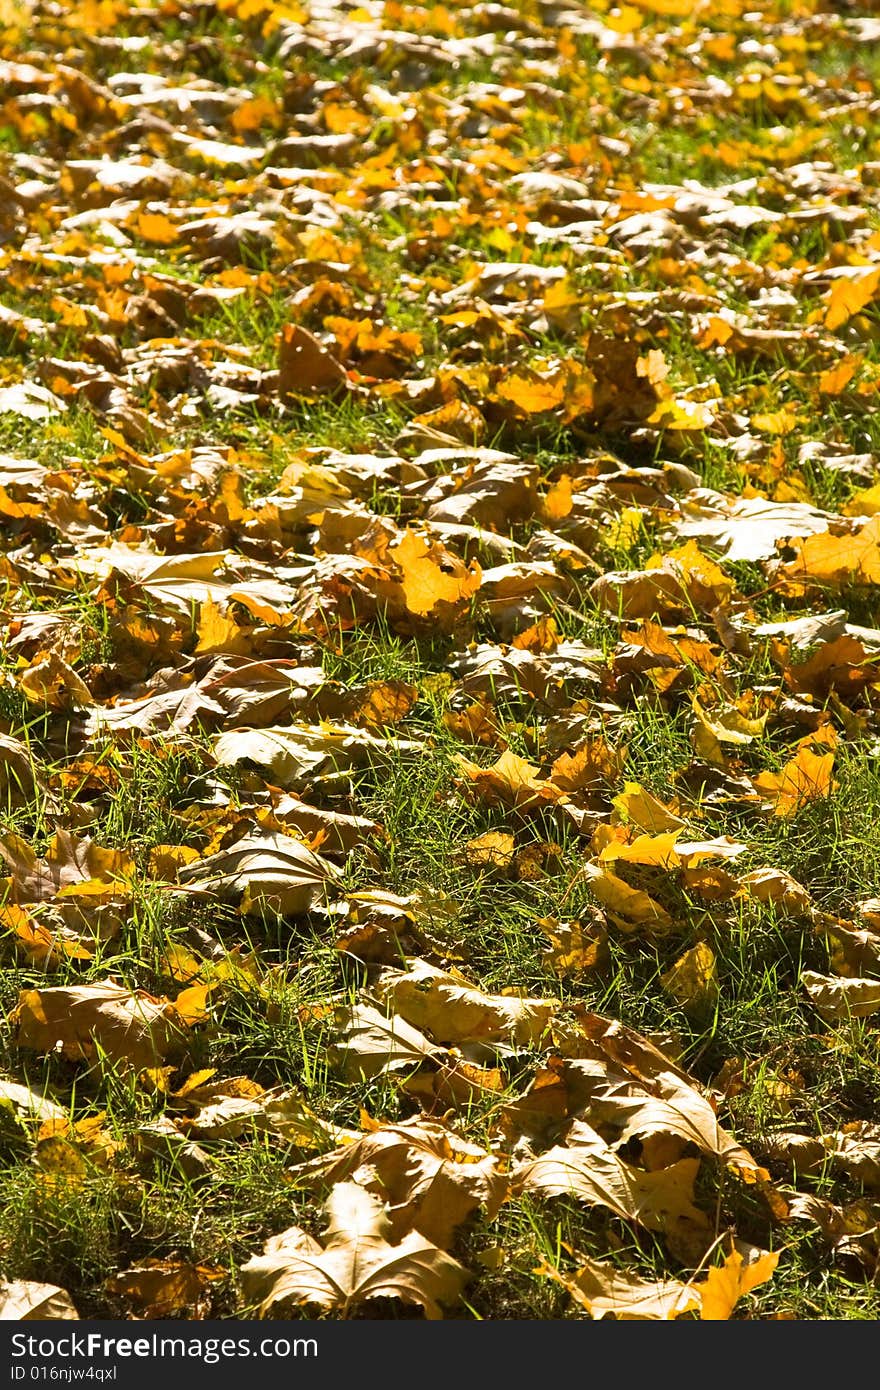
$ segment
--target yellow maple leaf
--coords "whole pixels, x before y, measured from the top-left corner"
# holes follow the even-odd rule
[[[684,828],[685,823],[671,807],[657,798],[638,783],[627,782],[622,793],[611,799],[615,810],[614,821],[618,823],[632,824],[650,835]]]
[[[547,520],[558,521],[569,515],[573,507],[571,477],[567,474],[563,474],[551,487],[544,496],[542,508],[543,514]]]
[[[834,786],[832,775],[837,737],[833,727],[827,725],[802,741],[794,758],[787,762],[778,773],[766,772],[753,779],[755,789],[772,799],[774,815],[789,819],[808,802],[828,798]],[[830,751],[816,752],[812,745],[824,746]]]
[[[763,433],[773,435],[786,435],[794,430],[798,423],[798,415],[793,411],[784,408],[773,412],[757,414],[751,417],[751,424],[753,428]]]
[[[226,653],[245,654],[251,650],[246,629],[237,623],[228,611],[208,599],[201,607],[197,627],[198,642],[195,650],[196,654],[215,653]]]
[[[869,304],[880,286],[880,267],[866,274],[860,275],[858,279],[840,278],[835,280],[826,297],[825,326],[832,330],[839,327]]]
[[[497,394],[500,399],[508,401],[527,414],[536,414],[554,409],[561,405],[566,395],[564,380],[560,379],[549,381],[536,376],[530,376],[512,373],[501,382],[497,389]]]
[[[849,583],[880,584],[880,516],[874,516],[857,533],[846,535],[834,535],[824,532],[793,542],[798,551],[797,557],[782,567],[786,577],[839,585]]]
[[[179,234],[178,228],[172,220],[164,213],[149,212],[143,210],[138,212],[134,224],[134,229],[138,237],[149,244],[165,246],[172,245],[178,240]]]
[[[621,860],[641,865],[668,868],[678,867],[680,860],[675,848],[676,841],[681,834],[681,828],[654,835],[648,834],[639,835],[630,843],[611,842],[601,850],[599,857],[602,864]]]
[[[590,889],[615,923],[622,931],[631,932],[644,925],[659,934],[670,930],[673,924],[668,912],[646,892],[632,887],[601,864],[587,864],[584,873]]]
[[[698,942],[694,947],[684,953],[660,979],[661,986],[679,1005],[686,1014],[698,1015],[713,1009],[718,997],[718,986],[715,955],[710,946],[704,942]]]
[[[479,587],[482,574],[478,565],[468,569],[461,565],[459,573],[448,573],[441,566],[440,559],[434,557],[429,541],[408,530],[392,553],[394,561],[401,571],[401,584],[407,609],[410,613],[427,617],[441,602],[456,603],[473,595]]]
[[[729,1319],[739,1299],[770,1279],[774,1274],[779,1258],[779,1252],[765,1252],[746,1265],[739,1250],[734,1250],[725,1260],[723,1265],[709,1269],[705,1282],[701,1285],[701,1320],[725,1320]]]
[[[685,432],[707,429],[715,420],[715,413],[709,403],[689,400],[684,398],[669,398],[660,401],[646,421],[662,428]]]
[[[837,363],[836,365],[821,372],[818,378],[818,388],[821,393],[828,395],[838,395],[843,391],[855,375],[862,360],[856,356],[850,356]]]
[[[518,806],[565,800],[565,794],[551,783],[542,779],[539,768],[509,750],[504,750],[494,765],[484,768],[460,755],[456,755],[456,762],[476,794],[490,805],[499,803]]]

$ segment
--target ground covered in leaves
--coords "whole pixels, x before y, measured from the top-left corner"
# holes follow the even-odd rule
[[[877,1317],[880,1250],[880,773],[880,466],[879,20],[841,3],[683,0],[420,4],[175,0],[139,8],[113,0],[0,3],[0,736],[2,1027],[0,1042],[2,1315],[772,1318]]]

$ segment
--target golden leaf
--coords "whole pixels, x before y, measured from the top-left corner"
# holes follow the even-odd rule
[[[607,931],[601,921],[577,921],[561,923],[549,918],[542,918],[537,922],[550,940],[550,948],[542,957],[543,966],[563,978],[604,969],[609,959]]]
[[[588,884],[593,894],[608,911],[615,923],[624,931],[631,932],[643,926],[658,934],[662,934],[670,930],[673,924],[669,913],[644,891],[632,887],[610,871],[599,865],[588,864],[585,869]]]
[[[700,1291],[695,1287],[676,1280],[644,1281],[631,1271],[620,1269],[606,1262],[584,1258],[573,1275],[563,1275],[547,1264],[540,1265],[536,1273],[553,1279],[567,1290],[575,1301],[596,1320],[610,1316],[618,1320],[673,1320],[700,1306]]]
[[[465,857],[469,866],[480,869],[493,869],[504,870],[510,867],[514,859],[515,849],[514,836],[507,832],[490,831],[469,841],[465,849]]]
[[[766,772],[753,779],[755,789],[771,799],[775,816],[786,818],[793,816],[807,803],[829,797],[835,786],[832,776],[836,735],[831,725],[824,725],[817,733],[802,740],[794,757],[784,765],[779,773]],[[831,751],[816,752],[814,745]]]
[[[661,976],[661,985],[675,1000],[686,1014],[700,1015],[713,1008],[717,1000],[719,991],[716,970],[716,957],[711,948],[705,942],[700,942],[682,955],[668,971]]]
[[[701,1288],[701,1320],[724,1320],[729,1319],[739,1299],[773,1277],[779,1258],[779,1252],[758,1252],[755,1259],[745,1262],[739,1250],[735,1250],[725,1258],[724,1265],[711,1267]]]
[[[880,286],[880,267],[854,278],[842,277],[835,279],[826,297],[825,325],[832,331],[840,327],[872,301]]]
[[[496,390],[500,399],[508,401],[527,414],[537,414],[557,408],[565,398],[565,381],[561,378],[551,381],[543,379],[539,375],[529,376],[512,373],[504,378]]]

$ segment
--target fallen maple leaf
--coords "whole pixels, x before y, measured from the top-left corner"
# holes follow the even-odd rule
[[[679,958],[669,970],[662,975],[660,981],[663,988],[679,1005],[686,1014],[698,1017],[714,1007],[717,1001],[719,992],[716,970],[716,955],[706,943],[700,942]]]
[[[490,805],[501,803],[521,807],[536,806],[542,802],[555,802],[565,797],[565,792],[555,784],[541,777],[539,768],[506,749],[493,764],[485,768],[458,754],[454,760],[466,779],[463,784],[477,797]]]
[[[469,841],[465,848],[465,857],[469,866],[479,869],[504,870],[510,867],[513,861],[515,852],[515,840],[513,835],[507,832],[490,831]]]
[[[645,1172],[625,1162],[584,1122],[578,1121],[576,1133],[577,1142],[553,1147],[537,1158],[520,1165],[514,1172],[514,1190],[540,1193],[544,1195],[573,1195],[586,1204],[607,1207],[619,1216],[655,1231],[670,1231],[680,1228],[700,1237],[709,1231],[707,1218],[693,1205],[693,1187],[699,1166],[699,1159],[683,1159],[655,1172]]]
[[[742,876],[739,880],[739,891],[744,895],[758,902],[779,904],[783,908],[793,913],[809,915],[812,908],[810,896],[800,883],[784,870],[769,867],[755,870]]]
[[[595,1321],[611,1316],[618,1320],[673,1320],[700,1306],[700,1293],[697,1287],[676,1280],[646,1281],[630,1271],[621,1270],[608,1262],[582,1258],[575,1273],[566,1276],[548,1264],[541,1265],[536,1272],[559,1283]]]
[[[850,584],[875,584],[880,582],[880,514],[870,519],[863,527],[851,534],[833,534],[826,532],[793,542],[797,553],[796,558],[784,564],[780,570],[788,579],[840,586]]]
[[[441,970],[419,959],[407,962],[407,971],[385,970],[375,987],[376,996],[414,1027],[430,1032],[436,1040],[447,1043],[493,1039],[510,1040],[522,1045],[538,1043],[558,1006],[553,1000],[488,994],[471,985],[463,976]]]
[[[656,835],[663,832],[682,830],[686,827],[686,822],[677,814],[673,808],[656,797],[638,783],[625,782],[624,791],[611,799],[615,810],[615,820],[625,824],[632,823],[648,835]]]
[[[307,912],[339,877],[334,865],[309,849],[299,841],[283,833],[254,830],[226,849],[184,865],[176,875],[182,889],[201,892],[238,905],[241,912],[247,915],[275,914],[294,915]]]
[[[844,1021],[851,1018],[867,1017],[880,1009],[880,980],[825,976],[813,971],[803,971],[801,981],[818,1012],[828,1021]]]
[[[560,1283],[595,1320],[610,1316],[618,1320],[673,1320],[698,1309],[700,1320],[728,1320],[741,1298],[773,1276],[780,1254],[750,1249],[750,1259],[746,1262],[737,1248],[727,1256],[723,1265],[710,1267],[704,1279],[684,1283],[675,1280],[647,1281],[628,1271],[618,1269],[610,1263],[582,1258],[574,1275],[564,1275],[550,1265],[542,1265],[537,1272]]]
[[[142,991],[131,991],[109,979],[97,984],[22,991],[16,1008],[10,1016],[17,1046],[48,1054],[57,1049],[71,1059],[92,1059],[98,1047],[113,1061],[137,1068],[156,1066],[165,1056],[183,1049],[185,1041],[182,1023],[170,1001],[156,998]]]
[[[826,298],[825,324],[829,329],[834,330],[840,327],[869,304],[875,296],[880,286],[880,268],[870,269],[866,267],[847,267],[848,275],[834,280]]]
[[[337,1011],[335,1022],[344,1040],[330,1045],[329,1054],[331,1062],[339,1066],[347,1077],[368,1077],[401,1070],[414,1070],[426,1061],[441,1060],[445,1053],[415,1027],[398,1015],[386,1016],[370,1005],[355,1005]]]
[[[422,1307],[428,1319],[442,1318],[441,1305],[458,1302],[468,1271],[422,1236],[410,1232],[395,1244],[387,1240],[392,1230],[381,1200],[353,1182],[339,1182],[334,1188],[325,1206],[329,1220],[324,1247],[296,1226],[267,1241],[263,1255],[253,1257],[240,1271],[245,1298],[257,1306],[260,1317],[287,1306],[309,1305],[336,1310],[345,1318],[358,1304],[374,1298],[391,1298]]]
[[[829,726],[825,726],[814,736],[809,736],[800,743],[795,757],[785,764],[779,773],[766,772],[753,779],[755,789],[772,799],[773,814],[784,819],[793,816],[807,803],[829,797],[836,785],[833,781],[834,750],[837,740],[834,730]],[[830,750],[819,753],[814,750],[814,745]]]
[[[755,1257],[746,1262],[739,1250],[734,1250],[726,1257],[723,1265],[710,1267],[700,1291],[701,1295],[700,1320],[724,1320],[729,1319],[739,1299],[770,1279],[774,1274],[779,1258],[778,1252],[755,1252]]]
[[[224,1270],[177,1260],[147,1260],[112,1277],[106,1284],[108,1292],[137,1308],[141,1316],[147,1319],[166,1318],[199,1307],[211,1282],[223,1278]]]
[[[609,956],[607,931],[602,921],[577,921],[561,923],[549,918],[539,919],[538,923],[550,941],[550,948],[542,957],[543,966],[562,977],[576,976],[582,972],[601,971],[608,964]]]
[[[508,1184],[504,1162],[437,1122],[423,1118],[398,1125],[377,1127],[358,1139],[293,1171],[298,1181],[315,1174],[334,1184],[352,1177],[360,1170],[374,1174],[369,1179],[360,1175],[359,1182],[388,1203],[389,1232],[396,1241],[413,1229],[440,1247],[449,1248],[456,1228],[480,1206],[491,1219],[507,1196]]]
[[[606,910],[616,925],[626,932],[632,932],[643,926],[658,935],[672,930],[673,922],[669,912],[645,891],[632,887],[621,878],[600,864],[587,863],[582,871],[591,891]]]
[[[54,1285],[22,1280],[1,1280],[0,1285],[0,1320],[74,1320],[80,1317],[67,1291]]]
[[[298,325],[287,324],[282,331],[279,361],[279,389],[282,395],[311,394],[337,390],[345,386],[347,379],[345,370],[338,360],[309,331]]]
[[[236,729],[220,734],[214,742],[214,753],[219,765],[226,766],[255,765],[264,769],[274,785],[289,790],[299,790],[316,778],[333,776],[389,751],[415,751],[418,745],[410,741],[386,739],[354,726],[327,724],[316,725],[297,725],[256,729]]]
[[[389,557],[400,577],[379,580],[376,592],[389,603],[392,613],[398,610],[421,619],[432,619],[449,629],[480,587],[482,575],[481,567],[476,563],[466,566],[443,547],[412,531],[406,531],[396,546],[389,551]]]

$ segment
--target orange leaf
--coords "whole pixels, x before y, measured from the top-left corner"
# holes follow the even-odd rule
[[[527,414],[535,414],[555,409],[562,404],[566,394],[564,380],[547,381],[536,375],[532,377],[514,373],[506,377],[498,387],[497,394],[500,399],[508,401]]]
[[[863,309],[871,302],[880,285],[880,267],[865,274],[860,274],[857,279],[843,277],[836,279],[826,297],[825,325],[832,330],[838,328]]]
[[[773,1276],[779,1259],[779,1252],[764,1252],[747,1265],[737,1249],[726,1258],[723,1266],[710,1268],[701,1289],[701,1320],[725,1320],[729,1319],[739,1299]]]

